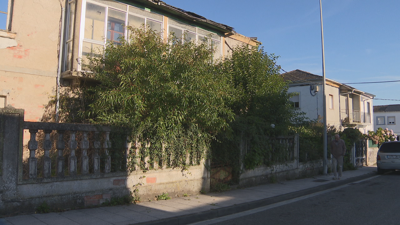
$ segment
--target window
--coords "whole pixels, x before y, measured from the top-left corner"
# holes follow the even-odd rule
[[[115,44],[120,44],[120,40],[124,37],[125,31],[124,26],[125,28],[125,17],[126,13],[119,11],[111,9],[110,8],[108,12],[107,33],[107,40],[112,42]]]
[[[333,95],[329,95],[329,99],[328,103],[329,105],[329,109],[334,109],[334,102]]]
[[[348,99],[349,98],[345,97],[344,106],[345,114],[347,117],[349,112],[348,107]]]
[[[385,117],[383,116],[377,116],[376,119],[376,124],[379,125],[385,125]]]
[[[222,56],[221,38],[220,36],[212,32],[193,26],[186,24],[170,19],[169,20],[169,25],[168,27],[170,35],[174,35],[177,39],[177,41],[182,41],[187,42],[191,41],[199,43],[204,42],[208,43],[214,51],[213,57],[215,61]]]
[[[67,4],[66,20],[65,33],[65,39],[64,54],[64,58],[63,71],[70,70],[72,70],[73,50],[73,43],[74,31],[75,11],[75,1],[73,0],[69,0]]]
[[[13,1],[11,0],[4,0],[0,1],[0,30],[5,30],[10,31],[11,29],[11,19],[12,5]]]
[[[0,96],[0,108],[5,108],[6,106],[6,96]]]
[[[388,115],[387,120],[388,125],[395,125],[395,116],[389,116]]]
[[[299,103],[299,93],[295,93],[294,96],[290,97],[289,101],[290,100],[293,104],[293,107],[297,109],[298,108],[300,108]]]
[[[79,47],[79,56],[81,60],[78,66],[78,70],[84,69],[85,66],[88,62],[88,56],[101,56],[107,41],[117,45],[121,43],[121,39],[129,35],[130,35],[125,28],[127,26],[131,26],[134,28],[139,28],[144,24],[157,32],[162,33],[163,24],[162,26],[163,16],[152,12],[148,9],[143,9],[117,2],[100,1],[103,3],[91,0],[87,0],[86,4],[82,8],[85,20],[81,22],[82,32]],[[66,69],[72,69],[68,64],[70,60],[67,52],[65,58]],[[70,50],[66,43],[65,49]]]

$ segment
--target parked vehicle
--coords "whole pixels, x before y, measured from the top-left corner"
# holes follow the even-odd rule
[[[387,171],[392,170],[400,169],[400,143],[399,141],[396,141],[392,142],[386,142],[381,145],[378,151],[377,156],[377,171],[380,175],[381,174]]]

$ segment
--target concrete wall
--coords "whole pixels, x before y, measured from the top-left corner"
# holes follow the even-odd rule
[[[300,110],[306,113],[306,117],[307,117],[311,120],[315,120],[319,118],[322,118],[323,112],[323,100],[322,85],[318,85],[319,91],[314,97],[310,93],[310,88],[309,84],[304,86],[298,86],[290,87],[288,91],[290,93],[298,93],[299,95],[299,104]]]
[[[379,128],[384,128],[382,129],[388,128],[389,130],[393,130],[394,132],[395,133],[399,135],[400,133],[400,112],[374,112],[373,121],[373,122],[375,125],[374,130],[376,130]],[[385,117],[385,124],[383,125],[379,125],[378,126],[376,117],[379,117],[377,116],[381,116]],[[388,124],[388,117],[390,116],[394,116],[395,118],[395,124]]]
[[[138,194],[141,201],[154,201],[157,195],[164,193],[168,193],[171,197],[183,196],[185,194],[198,194],[202,191],[209,192],[209,174],[203,165],[190,167],[187,171],[183,171],[179,168],[173,169],[169,169],[151,170],[146,172],[138,171],[131,174],[121,173],[113,173],[101,178],[88,179],[60,180],[55,182],[34,181],[22,181],[17,186],[15,197],[7,200],[3,200],[3,207],[0,207],[0,212],[7,213],[18,211],[23,212],[31,212],[39,205],[45,202],[53,208],[61,208],[59,209],[86,207],[99,205],[112,198],[130,195],[137,187],[139,190]]]
[[[379,149],[378,147],[372,147],[368,146],[366,156],[366,165],[369,166],[376,165],[377,161],[376,156],[377,158],[377,153]]]
[[[327,116],[327,124],[330,126],[334,126],[338,129],[342,128],[341,127],[340,111],[340,107],[339,100],[340,100],[339,96],[339,88],[330,86],[331,85],[327,85],[326,88],[326,98],[327,110],[326,108]],[[333,108],[330,108],[330,95],[333,96]]]
[[[83,143],[83,140],[77,140],[71,135],[63,136],[70,139],[66,141],[62,138],[47,139],[43,140],[34,136],[37,130],[56,130],[58,134],[73,130],[80,132],[109,132],[111,128],[76,124],[38,123],[24,122],[24,111],[20,109],[6,108],[0,110],[0,149],[1,175],[0,184],[3,188],[0,198],[0,214],[8,214],[28,212],[33,212],[37,206],[45,202],[52,208],[67,209],[98,205],[114,197],[128,195],[138,188],[138,195],[142,201],[154,200],[158,194],[167,193],[172,197],[188,194],[197,194],[201,191],[208,192],[210,188],[210,172],[205,168],[209,168],[209,162],[204,160],[199,165],[190,167],[184,170],[180,168],[162,168],[155,170],[138,170],[128,173],[124,171],[115,172],[107,171],[107,157],[99,158],[102,164],[101,169],[98,173],[91,170],[86,174],[82,173],[83,164],[79,167],[81,172],[74,174],[68,173],[71,169],[71,163],[63,164],[61,173],[52,170],[59,170],[58,157],[50,158],[52,164],[57,166],[49,167],[51,176],[45,177],[45,166],[39,165],[39,158],[46,150],[46,140],[51,141],[47,146],[59,146],[54,150],[64,152],[63,162],[70,161],[73,157],[72,153],[73,147],[69,145],[74,142]],[[28,162],[22,161],[23,137],[23,128],[29,129],[30,137],[28,147],[31,153]],[[103,146],[103,153],[107,154],[104,149],[107,140],[95,139],[89,146]],[[80,144],[80,148],[75,149],[76,153],[87,148]],[[31,176],[33,170],[39,175]],[[70,146],[67,151],[61,146],[66,146]],[[28,167],[24,167],[24,163],[29,163]],[[109,152],[115,150],[111,148]],[[95,164],[94,160],[90,164]]]
[[[307,117],[312,120],[321,119],[323,118],[323,96],[322,85],[317,85],[319,90],[314,97],[310,93],[310,85],[305,85],[303,86],[294,86],[289,88],[288,93],[299,93],[299,98],[300,102],[299,106],[301,111],[305,112]],[[339,129],[341,125],[340,115],[339,92],[339,88],[328,85],[326,87],[326,93],[327,115],[327,125],[333,125]],[[329,95],[333,96],[333,107],[331,110],[329,107]]]
[[[27,109],[25,119],[31,121],[39,121],[42,117],[44,105],[48,103],[50,95],[54,95],[56,82],[58,59],[58,50],[60,29],[61,7],[65,1],[55,1],[39,0],[37,1],[14,1],[12,19],[12,27],[11,31],[0,31],[0,94],[6,98],[6,104],[18,108],[23,108]]]
[[[321,174],[323,170],[323,160],[318,160],[302,163],[292,163],[276,165],[271,167],[261,166],[255,169],[250,171],[246,171],[240,178],[239,187],[246,187],[251,186],[268,183],[273,183],[279,181],[295,179]],[[328,159],[328,167],[331,167],[331,163]]]

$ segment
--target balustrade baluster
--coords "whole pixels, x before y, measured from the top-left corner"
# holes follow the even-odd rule
[[[53,131],[51,130],[44,130],[45,135],[44,146],[43,145],[44,150],[43,169],[43,176],[44,178],[48,178],[51,177],[51,159],[49,155],[49,151],[51,150],[51,146],[50,133]]]
[[[105,160],[105,168],[104,172],[106,173],[110,173],[111,171],[111,157],[109,153],[109,148],[111,148],[111,143],[109,139],[110,132],[105,132],[105,139],[103,147],[104,147],[106,157]]]
[[[30,134],[30,139],[28,143],[28,149],[30,150],[29,165],[29,178],[32,179],[37,177],[37,159],[35,156],[35,151],[36,151],[38,147],[38,143],[36,140],[36,133],[39,131],[37,130],[31,129],[29,130]]]
[[[94,132],[94,147],[95,151],[93,155],[93,170],[95,174],[99,174],[100,172],[100,160],[99,151],[101,147],[99,132],[95,131],[97,132]]]
[[[71,131],[70,134],[69,149],[70,147],[69,165],[69,172],[70,176],[75,176],[77,173],[77,159],[75,154],[76,148],[77,150],[76,132],[77,131]]]
[[[82,153],[81,160],[81,173],[84,174],[88,174],[89,172],[89,160],[87,155],[87,151],[89,147],[89,143],[87,135],[87,132],[83,132],[83,138],[81,144]]]
[[[65,143],[63,137],[64,131],[60,130],[58,130],[57,133],[58,133],[58,137],[57,146],[56,146],[58,151],[57,164],[57,176],[60,177],[64,177],[64,162],[63,151],[65,148]]]

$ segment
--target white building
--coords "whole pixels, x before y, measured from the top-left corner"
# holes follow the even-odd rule
[[[330,79],[326,79],[326,99],[327,125],[330,126],[334,125],[337,129],[341,130],[347,127],[355,127],[365,134],[374,128],[372,119],[373,115],[372,108],[374,95],[358,90],[352,87],[335,81]],[[282,74],[285,81],[289,82],[289,93],[294,93],[295,95],[291,99],[295,107],[304,112],[310,120],[322,120],[323,116],[323,77],[300,70],[295,70]]]
[[[374,106],[373,110],[374,112],[374,117],[375,125],[374,129],[383,128],[383,129],[388,128],[389,130],[393,130],[395,134],[400,134],[400,104],[395,104],[391,105],[388,105]]]

